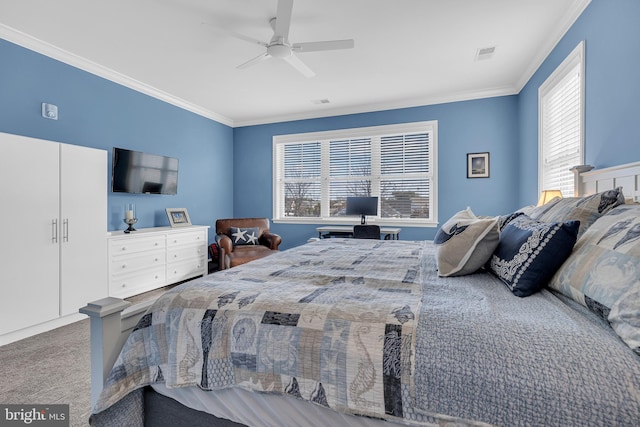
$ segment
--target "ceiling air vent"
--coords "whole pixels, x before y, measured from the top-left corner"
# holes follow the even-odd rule
[[[496,48],[497,47],[494,46],[490,47],[480,48],[477,50],[476,57],[476,61],[491,59],[493,56]]]

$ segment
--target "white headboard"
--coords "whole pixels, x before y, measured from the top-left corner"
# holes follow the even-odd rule
[[[628,203],[633,201],[640,202],[640,161],[601,169],[594,169],[590,166],[577,166],[572,169],[575,175],[575,185],[577,196],[585,196],[619,187],[622,187],[622,191]]]

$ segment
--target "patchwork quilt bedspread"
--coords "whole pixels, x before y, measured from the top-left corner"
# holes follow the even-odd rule
[[[545,290],[528,298],[516,298],[498,279],[484,272],[462,277],[438,278],[431,242],[324,239],[180,285],[161,296],[139,322],[116,361],[92,416],[91,425],[135,425],[142,421],[141,386],[162,382],[169,388],[197,387],[207,392],[231,386],[306,400],[336,411],[411,425],[483,425],[536,426],[633,425],[640,419],[640,360],[607,326],[580,307]]]

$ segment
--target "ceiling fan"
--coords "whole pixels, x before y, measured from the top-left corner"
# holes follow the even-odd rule
[[[293,0],[278,0],[276,16],[270,20],[270,24],[274,32],[273,36],[267,44],[236,33],[230,32],[234,36],[253,43],[256,43],[266,48],[265,52],[254,58],[235,67],[241,69],[249,67],[270,58],[283,59],[306,77],[313,77],[315,74],[306,64],[297,57],[296,53],[302,53],[343,49],[349,49],[354,47],[354,39],[324,41],[300,43],[290,43],[288,38],[291,20],[293,4]]]

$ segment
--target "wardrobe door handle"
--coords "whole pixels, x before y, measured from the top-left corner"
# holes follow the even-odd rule
[[[52,219],[51,225],[52,227],[52,243],[57,243],[58,241],[58,232],[57,219]]]
[[[69,222],[68,218],[67,218],[63,220],[63,242],[68,242],[69,240]]]

